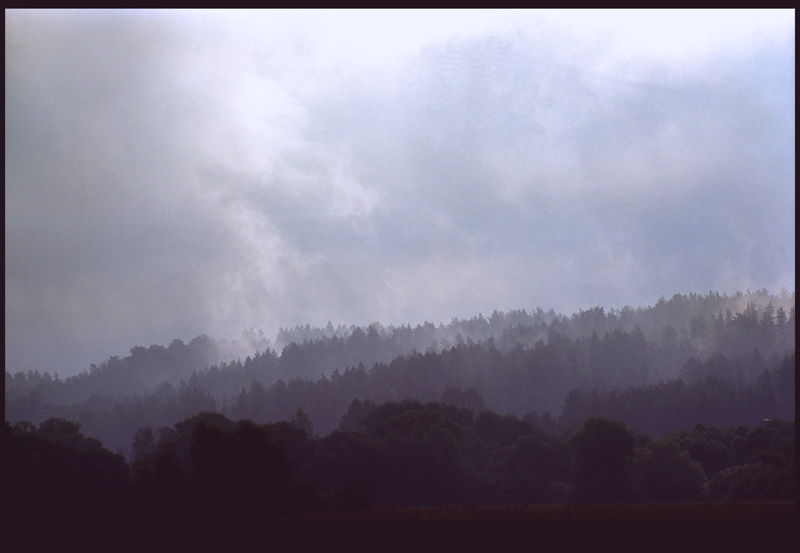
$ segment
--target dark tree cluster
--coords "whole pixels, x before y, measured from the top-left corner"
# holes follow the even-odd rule
[[[78,424],[62,419],[49,419],[36,427],[27,421],[11,425],[7,420],[4,429],[3,459],[4,473],[4,508],[6,517],[110,517],[123,515],[128,502],[129,480],[130,469],[123,456],[112,453],[103,447],[100,441],[83,435]]]
[[[764,501],[793,499],[795,491],[795,423],[771,419],[755,427],[741,425],[728,429],[702,424],[657,440],[629,430],[624,423],[601,417],[589,417],[574,431],[550,433],[512,415],[501,415],[485,410],[477,414],[459,405],[412,400],[380,403],[354,400],[337,430],[324,437],[314,437],[301,410],[289,421],[266,424],[232,420],[218,413],[202,413],[165,428],[140,427],[131,445],[135,458],[131,465],[81,433],[76,423],[51,418],[37,428],[25,423],[5,424],[5,517],[135,517],[156,518],[203,517],[294,516],[320,511],[349,511],[376,508],[414,508],[477,505],[512,505],[575,502],[629,502]]]

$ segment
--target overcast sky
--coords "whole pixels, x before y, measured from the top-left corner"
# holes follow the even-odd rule
[[[795,20],[793,11],[345,12],[15,11],[6,11],[5,248],[5,370],[45,370],[67,376],[137,345],[164,344],[202,334],[231,339],[253,326],[272,336],[281,325],[440,323],[497,310],[544,308],[566,313],[591,307],[645,306],[677,293],[795,288]]]

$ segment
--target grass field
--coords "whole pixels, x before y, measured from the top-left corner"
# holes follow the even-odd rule
[[[359,520],[401,520],[405,519],[432,520],[643,520],[769,520],[790,519],[796,517],[796,501],[775,502],[690,503],[582,504],[535,505],[519,506],[394,509],[377,509],[354,511],[340,511],[311,513],[296,518],[326,520],[348,519]]]

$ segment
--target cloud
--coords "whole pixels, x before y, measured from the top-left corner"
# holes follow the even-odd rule
[[[252,326],[269,332],[292,324],[438,322],[498,309],[552,307],[567,312],[596,305],[646,304],[676,292],[794,287],[794,117],[794,23],[783,12],[709,20],[708,14],[675,13],[673,27],[686,28],[669,43],[654,34],[651,15],[602,16],[555,12],[407,13],[107,11],[10,12],[6,20],[6,361],[11,372],[36,368],[70,374],[133,347],[205,334],[227,339]]]

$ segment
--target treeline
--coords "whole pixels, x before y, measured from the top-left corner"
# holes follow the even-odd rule
[[[762,290],[754,293],[674,295],[670,300],[660,299],[654,306],[605,311],[603,307],[596,307],[567,316],[538,308],[530,312],[523,309],[506,313],[495,311],[488,317],[479,315],[470,319],[453,319],[449,325],[428,323],[385,327],[377,322],[366,327],[344,326],[319,328],[308,325],[279,330],[273,347],[262,331],[245,330],[238,341],[216,341],[207,336],[199,336],[186,344],[177,338],[168,346],[134,347],[126,358],[113,357],[66,379],[38,371],[16,372],[9,366],[5,376],[6,393],[21,394],[37,389],[53,403],[80,402],[93,395],[152,393],[165,382],[177,387],[203,371],[230,374],[230,390],[237,391],[237,378],[247,385],[256,379],[265,385],[297,378],[315,379],[360,363],[367,367],[415,352],[440,352],[462,343],[494,341],[497,347],[505,351],[518,345],[530,347],[554,334],[573,339],[620,330],[626,334],[638,328],[650,346],[663,348],[665,355],[656,362],[652,375],[654,379],[672,377],[688,357],[706,357],[716,352],[729,356],[758,349],[766,356],[794,347],[795,325],[795,294],[783,291],[777,296]]]
[[[147,348],[140,346],[131,347],[130,355],[123,358],[113,356],[98,365],[94,364],[77,375],[62,380],[57,372],[53,375],[36,371],[10,373],[5,371],[6,398],[37,392],[47,401],[56,404],[78,403],[94,396],[115,396],[125,394],[145,394],[155,392],[164,385],[173,386],[185,381],[198,371],[258,351],[259,346],[263,351],[269,351],[270,341],[261,334],[249,331],[244,333],[242,339],[234,342],[216,341],[205,335],[196,337],[187,344],[178,339],[173,340],[168,347],[153,345]]]
[[[618,329],[627,332],[639,327],[649,342],[673,339],[701,356],[717,350],[726,354],[757,348],[769,353],[774,348],[780,351],[794,344],[794,315],[795,293],[784,290],[776,296],[763,289],[755,292],[737,292],[730,296],[713,291],[706,294],[676,294],[668,300],[661,298],[653,306],[634,308],[630,306],[607,311],[599,306],[567,316],[538,308],[529,312],[523,309],[504,312],[495,310],[489,317],[478,316],[467,319],[454,318],[448,325],[427,323],[413,328],[409,325],[385,327],[376,322],[366,328],[328,325],[324,328],[303,325],[279,330],[275,342],[280,348],[291,343],[301,344],[335,338],[347,340],[354,333],[372,333],[368,341],[374,342],[376,338],[387,339],[395,343],[398,355],[412,350],[423,351],[445,349],[464,340],[483,341],[510,333],[502,342],[512,346],[518,343],[532,345],[552,331],[572,339],[597,333],[601,334]],[[743,334],[750,335],[746,343],[739,343],[735,338],[723,339],[720,330],[732,323],[742,326]],[[757,338],[749,329],[762,323],[762,334]],[[530,331],[522,335],[513,333],[520,328]],[[369,360],[359,359],[368,365],[381,359]]]
[[[5,517],[96,517],[287,516],[325,510],[578,502],[658,502],[772,500],[793,500],[795,491],[795,423],[769,419],[755,427],[742,425],[727,429],[704,424],[657,439],[630,431],[623,422],[590,416],[573,431],[551,433],[526,420],[485,410],[478,413],[452,404],[411,400],[381,403],[356,400],[351,403],[337,430],[324,437],[314,437],[308,419],[301,409],[288,421],[260,424],[247,419],[234,421],[218,413],[201,413],[164,428],[140,427],[132,443],[132,464],[81,434],[78,424],[53,418],[36,427],[28,423],[5,424]]]
[[[661,437],[672,431],[691,428],[696,421],[726,427],[741,424],[756,425],[760,421],[771,418],[795,420],[795,354],[793,353],[766,367],[752,384],[746,385],[738,381],[734,373],[743,365],[758,369],[762,364],[747,365],[748,356],[733,363],[718,355],[703,361],[691,360],[685,365],[682,378],[653,385],[637,386],[622,390],[573,390],[565,397],[561,416],[553,423],[547,413],[537,417],[535,413],[529,413],[526,417],[552,430],[573,428],[588,416],[601,416],[624,421],[635,431]]]
[[[505,354],[491,343],[454,346],[449,351],[420,353],[397,357],[389,364],[377,363],[369,370],[360,365],[316,380],[296,379],[264,386],[257,380],[241,388],[235,397],[220,402],[201,383],[176,389],[166,385],[155,394],[112,398],[94,397],[82,404],[61,406],[45,403],[37,393],[9,400],[5,409],[9,420],[39,420],[53,416],[78,421],[88,433],[116,449],[128,447],[132,434],[141,426],[164,427],[202,411],[217,411],[233,419],[251,419],[260,424],[287,420],[300,408],[306,413],[316,431],[324,435],[334,430],[354,398],[383,402],[413,398],[423,401],[447,401],[478,412],[485,409],[529,419],[551,432],[576,428],[587,416],[600,415],[620,420],[639,432],[661,437],[667,431],[691,428],[696,421],[718,425],[755,424],[765,418],[794,419],[795,397],[795,353],[765,359],[756,351],[729,359],[719,354],[704,360],[688,359],[680,373],[682,378],[645,385],[648,366],[646,345],[638,333],[613,332],[602,338],[569,340],[558,335],[527,350],[518,346]]]
[[[523,310],[453,321],[448,325],[342,327],[282,329],[275,343],[291,340],[278,355],[264,335],[249,330],[238,343],[228,343],[201,336],[186,344],[177,339],[168,346],[134,347],[126,358],[113,357],[80,375],[63,380],[45,373],[6,373],[6,418],[12,422],[26,420],[38,423],[52,417],[77,421],[87,433],[115,449],[126,448],[137,427],[166,427],[202,411],[217,411],[233,419],[249,418],[261,424],[286,420],[301,407],[321,435],[334,431],[353,398],[383,402],[409,398],[437,402],[453,389],[476,390],[478,403],[463,406],[536,419],[552,431],[572,428],[594,413],[624,421],[629,427],[659,436],[665,431],[691,427],[698,420],[722,425],[755,424],[763,418],[794,418],[794,293],[772,296],[765,291],[743,294],[676,295],[647,308],[605,311],[601,306],[568,317],[539,309],[529,313]],[[225,352],[244,351],[248,345],[263,347],[242,358],[216,362]],[[713,390],[720,399],[711,409],[702,397]],[[682,406],[670,414],[665,405]]]

